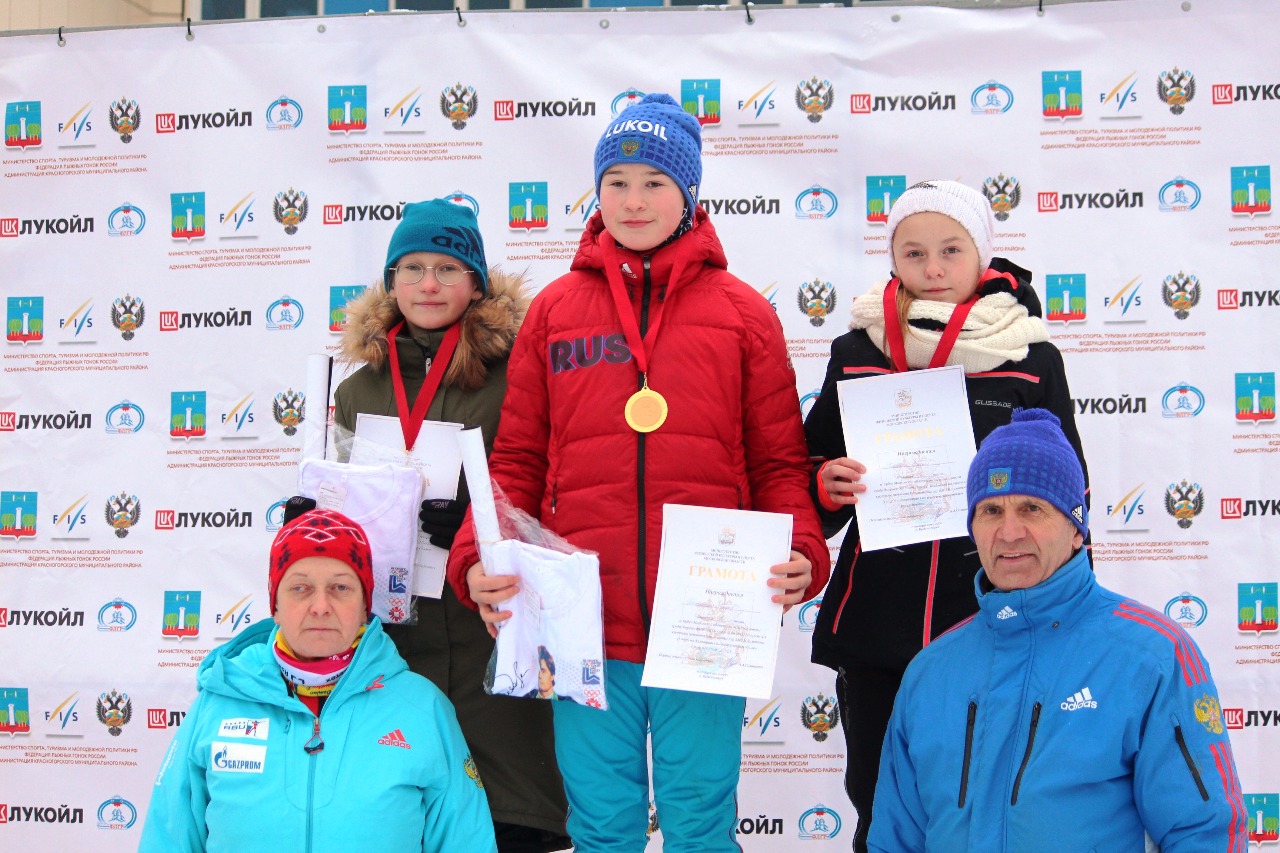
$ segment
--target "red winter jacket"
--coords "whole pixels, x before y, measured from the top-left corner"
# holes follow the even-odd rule
[[[727,272],[725,256],[707,215],[699,208],[694,229],[647,257],[617,248],[618,269],[605,271],[601,243],[611,239],[598,213],[589,222],[570,273],[554,281],[534,299],[510,356],[507,394],[490,463],[491,474],[514,504],[578,547],[600,553],[607,658],[643,663],[659,558],[663,504],[672,503],[790,513],[794,516],[793,548],[808,557],[814,569],[806,600],[822,590],[829,573],[829,553],[808,492],[808,461],[794,377],[777,314],[759,293]],[[635,433],[623,419],[624,404],[640,386],[640,376],[618,316],[605,274],[619,276],[629,292],[642,334],[662,317],[649,360],[649,386],[667,398],[670,415],[652,434]],[[473,607],[464,574],[479,559],[470,521],[460,529],[449,558],[449,579],[460,599]]]

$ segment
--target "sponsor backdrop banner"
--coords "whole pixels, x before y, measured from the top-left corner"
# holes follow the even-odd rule
[[[1280,93],[1270,53],[1238,49],[1244,34],[1280,31],[1280,10],[1254,3],[1141,0],[1032,9],[754,9],[751,23],[740,10],[510,14],[408,15],[281,20],[186,28],[131,29],[0,38],[0,95],[5,127],[0,186],[0,281],[6,322],[0,369],[0,847],[129,850],[135,846],[161,756],[193,697],[195,669],[207,651],[268,614],[264,558],[295,480],[304,426],[326,417],[327,400],[305,399],[307,354],[333,351],[347,299],[376,279],[403,203],[442,195],[478,210],[490,258],[541,286],[566,270],[595,202],[590,155],[610,116],[647,91],[670,91],[703,123],[706,205],[735,270],[776,306],[797,372],[799,404],[808,411],[853,297],[887,274],[886,211],[903,188],[928,177],[954,178],[985,189],[998,218],[996,251],[1033,270],[1055,341],[1064,352],[1091,471],[1094,559],[1102,580],[1182,622],[1207,652],[1224,706],[1206,709],[1204,725],[1230,728],[1258,842],[1280,838],[1278,596],[1275,414],[1280,231],[1271,207]],[[847,848],[855,819],[840,782],[844,759],[831,672],[807,663],[817,602],[787,613],[774,697],[746,705],[739,836],[748,851],[794,851],[800,841]]]

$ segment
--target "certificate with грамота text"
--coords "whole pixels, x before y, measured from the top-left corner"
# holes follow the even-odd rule
[[[963,368],[957,365],[845,380],[837,384],[846,454],[867,466],[860,480],[866,487],[855,506],[861,549],[867,551],[968,535],[966,481],[975,446]]]
[[[792,515],[668,504],[663,506],[663,528],[660,559],[642,685],[727,695],[767,698],[771,695],[783,606],[770,600],[779,591],[767,585],[771,567],[791,560]]]

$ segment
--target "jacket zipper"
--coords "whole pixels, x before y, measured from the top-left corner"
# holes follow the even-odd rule
[[[1018,771],[1013,788],[1011,799],[1011,805],[1017,805],[1020,786],[1025,771],[1030,759],[1042,706],[1041,702],[1036,702],[1033,707],[1031,717],[1028,740],[1024,756]]]
[[[558,487],[558,481],[552,481],[552,488],[550,510],[552,515],[554,515],[556,511]]]
[[[1199,771],[1186,744],[1182,730],[1180,725],[1175,725],[1174,732],[1176,741],[1184,759],[1190,771],[1202,800],[1207,802],[1210,798],[1201,778]]]
[[[965,740],[963,753],[962,774],[959,790],[958,803],[958,808],[963,808],[966,800],[968,777],[971,763],[972,745],[977,709],[977,702],[971,699],[968,706]]]
[[[309,853],[312,849],[313,825],[313,808],[314,782],[317,756],[323,747],[323,742],[320,738],[320,725],[319,716],[316,716],[314,725],[312,738],[308,744],[319,740],[319,748],[313,749],[303,746],[309,757],[307,789],[307,815],[305,839],[305,851]]]
[[[637,581],[639,605],[646,637],[648,637],[651,621],[647,600],[646,565],[646,527],[647,521],[645,487],[645,463],[646,433],[637,433],[638,440],[637,459],[638,464],[637,471],[638,522],[637,541]],[[652,257],[647,255],[642,258],[644,272],[640,314],[639,331],[642,339],[647,334],[648,318],[652,287],[650,262]],[[637,385],[637,390],[643,387],[644,377],[639,377]]]

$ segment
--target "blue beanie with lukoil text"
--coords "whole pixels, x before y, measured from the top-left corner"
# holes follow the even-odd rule
[[[670,176],[682,190],[690,216],[696,207],[702,175],[700,126],[697,119],[686,111],[667,93],[648,94],[638,103],[624,110],[609,126],[597,145],[594,158],[596,191],[598,196],[604,172],[617,163],[642,163],[652,166]]]

